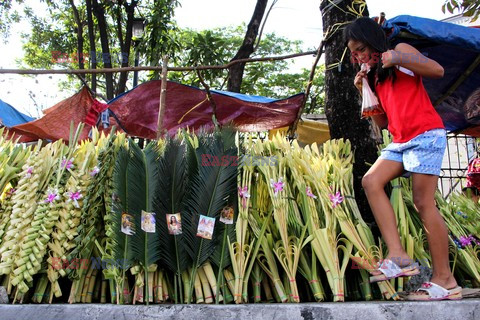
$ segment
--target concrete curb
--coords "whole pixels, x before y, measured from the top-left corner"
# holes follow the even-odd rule
[[[0,304],[7,304],[9,303],[9,299],[5,287],[1,286],[0,287]]]
[[[307,320],[320,319],[324,320],[357,319],[379,320],[384,319],[394,320],[398,319],[419,320],[431,319],[440,320],[473,320],[480,319],[480,299],[465,299],[460,301],[418,302],[359,302],[337,303],[279,304],[220,305],[155,305],[151,306],[135,305],[126,305],[120,306],[108,304],[79,304],[71,305],[63,304],[41,305],[0,305],[0,320],[7,320],[40,319],[45,320],[111,320],[120,319],[124,320],[177,319],[203,320],[224,319]]]

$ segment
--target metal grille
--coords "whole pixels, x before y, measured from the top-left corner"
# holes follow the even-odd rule
[[[465,135],[461,135],[447,134],[447,147],[443,161],[439,182],[439,188],[444,197],[448,197],[451,193],[456,191],[461,192],[462,188],[466,186],[466,174],[469,161],[478,156],[480,151],[480,145],[476,138]]]

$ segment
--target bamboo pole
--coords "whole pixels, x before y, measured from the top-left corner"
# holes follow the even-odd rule
[[[166,94],[167,86],[167,82],[168,66],[167,68],[168,60],[168,56],[164,56],[163,58],[162,69],[162,77],[161,84],[160,97],[157,126],[157,139],[161,138],[163,127],[163,121],[165,110]]]
[[[133,71],[160,71],[164,67],[154,66],[141,66],[137,67],[106,68],[98,69],[60,69],[56,70],[36,69],[0,69],[0,74],[87,74],[110,73]],[[221,65],[205,65],[193,67],[172,67],[168,68],[168,71],[187,71],[228,69],[233,65],[238,63],[261,62],[268,62],[289,59],[302,56],[313,55],[317,52],[315,51],[309,51],[281,56],[276,56],[257,58],[240,59],[232,61],[227,64]]]
[[[297,116],[294,122],[290,127],[288,132],[291,137],[293,137],[306,104],[307,99],[308,99],[311,87],[312,86],[316,70],[317,65],[323,53],[323,49],[325,45],[325,40],[322,40],[319,47],[317,52],[316,53],[316,58],[314,63],[310,72],[309,80],[307,84],[306,91],[300,107],[298,111]]]

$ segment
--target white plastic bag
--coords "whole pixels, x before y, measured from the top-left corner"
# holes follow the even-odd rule
[[[361,118],[366,118],[375,115],[383,114],[384,112],[381,107],[378,99],[371,89],[369,85],[368,81],[365,76],[362,80],[362,107]],[[367,64],[362,64],[361,70],[368,72],[370,68]]]

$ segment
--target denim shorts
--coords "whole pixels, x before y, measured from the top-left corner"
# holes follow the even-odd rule
[[[446,131],[443,129],[434,129],[423,133],[404,143],[390,143],[386,148],[381,151],[380,159],[390,160],[403,163],[404,169],[409,172],[416,173],[435,175],[439,176],[441,170],[442,162],[446,147]]]

